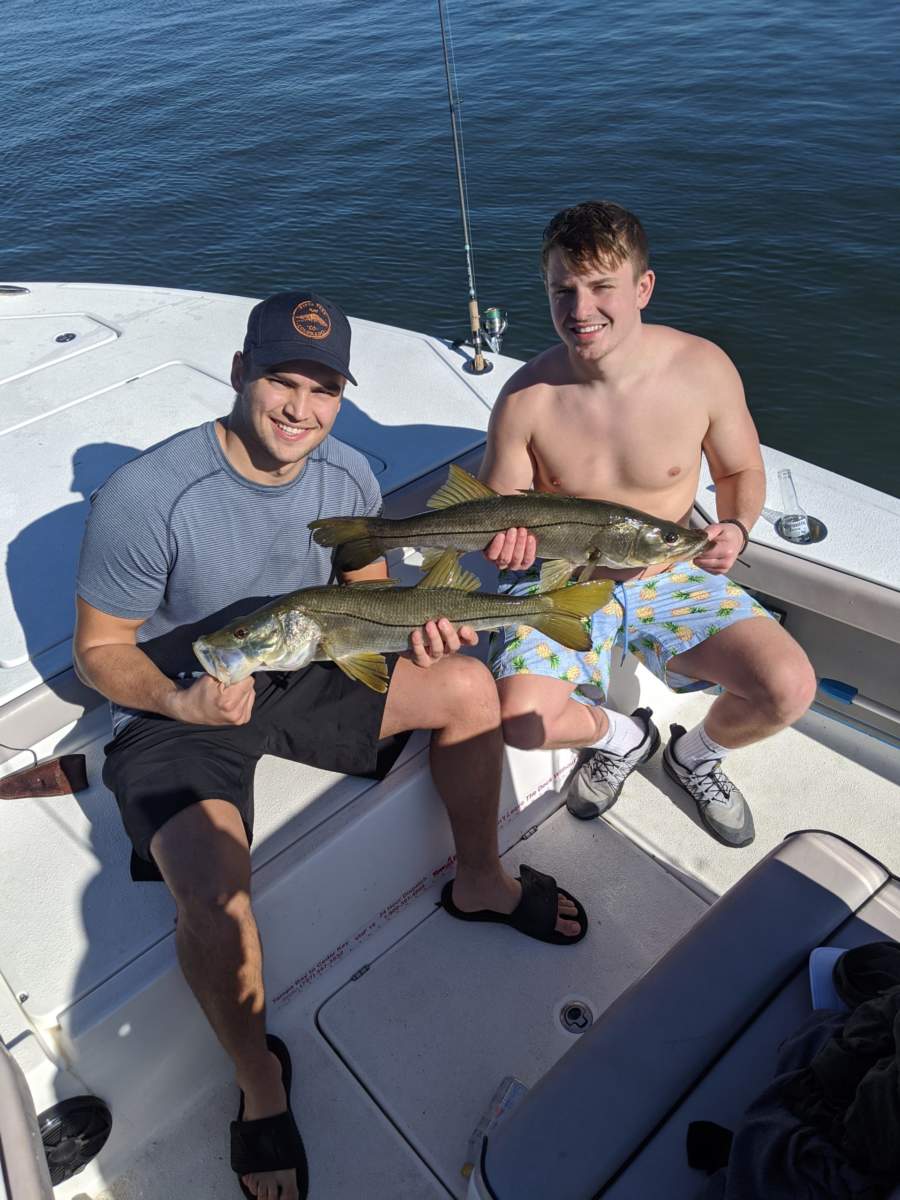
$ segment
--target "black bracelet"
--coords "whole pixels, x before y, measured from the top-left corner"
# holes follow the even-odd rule
[[[733,524],[739,528],[743,536],[743,544],[739,553],[743,553],[749,541],[749,533],[747,529],[740,520],[733,518],[724,518],[719,520],[718,524]]]

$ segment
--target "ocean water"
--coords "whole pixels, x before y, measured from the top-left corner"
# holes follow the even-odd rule
[[[900,495],[898,388],[900,380],[900,105],[897,73],[900,21],[883,0],[721,0],[705,6],[662,0],[598,5],[580,0],[448,0],[460,93],[479,298],[509,311],[506,352],[528,357],[554,338],[536,265],[542,227],[557,209],[586,198],[611,198],[637,211],[647,227],[659,283],[647,317],[710,337],[738,364],[763,441],[876,487]],[[257,5],[244,0],[5,0],[4,13],[0,276],[8,280],[106,280],[260,295],[291,285],[314,286],[360,316],[454,337],[466,328],[466,281],[436,4],[429,0],[273,0]]]

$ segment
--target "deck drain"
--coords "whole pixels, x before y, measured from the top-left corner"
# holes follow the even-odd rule
[[[559,1011],[559,1019],[562,1026],[566,1031],[576,1036],[582,1034],[592,1025],[594,1017],[591,1007],[583,1000],[579,998],[572,998],[563,1002]]]

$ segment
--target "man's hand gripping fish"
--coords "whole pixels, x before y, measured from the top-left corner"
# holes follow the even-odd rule
[[[294,671],[314,660],[333,660],[348,676],[383,694],[388,689],[388,674],[383,652],[406,650],[411,631],[440,616],[480,631],[521,624],[540,629],[547,637],[575,650],[588,650],[591,642],[584,621],[608,602],[612,588],[610,581],[594,581],[524,598],[477,592],[479,579],[460,568],[455,552],[442,553],[416,587],[402,587],[392,580],[367,581],[341,586],[323,586],[298,590],[232,622],[222,630],[199,638],[192,646],[204,669],[221,683],[232,684],[259,670]]]
[[[428,500],[428,507],[436,511],[396,520],[377,518],[326,518],[310,523],[316,543],[326,547],[339,546],[334,562],[337,570],[350,571],[363,567],[394,547],[449,548],[459,554],[484,549],[496,534],[514,527],[524,527],[536,536],[538,556],[544,559],[540,586],[545,593],[562,585],[577,567],[634,568],[695,557],[709,544],[705,534],[625,506],[605,502],[531,491],[512,495],[500,495],[459,467],[451,463],[447,482]]]

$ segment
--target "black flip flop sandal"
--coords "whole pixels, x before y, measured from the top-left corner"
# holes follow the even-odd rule
[[[553,877],[522,864],[519,877],[522,887],[522,895],[519,903],[512,913],[505,914],[492,910],[465,912],[457,908],[452,898],[453,881],[449,881],[442,889],[440,903],[448,914],[460,920],[505,924],[539,941],[559,945],[573,945],[581,940],[587,932],[588,920],[583,905],[568,892],[557,885]],[[576,921],[581,928],[576,936],[565,936],[555,929],[558,916],[558,895],[562,895],[575,905],[577,913],[564,919]]]
[[[237,1175],[240,1188],[246,1200],[257,1200],[240,1179],[246,1174],[295,1169],[298,1194],[301,1200],[308,1196],[308,1167],[303,1142],[292,1113],[290,1102],[292,1067],[289,1053],[284,1043],[275,1035],[267,1035],[267,1047],[278,1058],[282,1068],[282,1080],[287,1099],[287,1110],[274,1116],[244,1121],[244,1096],[241,1092],[237,1119],[231,1123],[231,1168]]]

